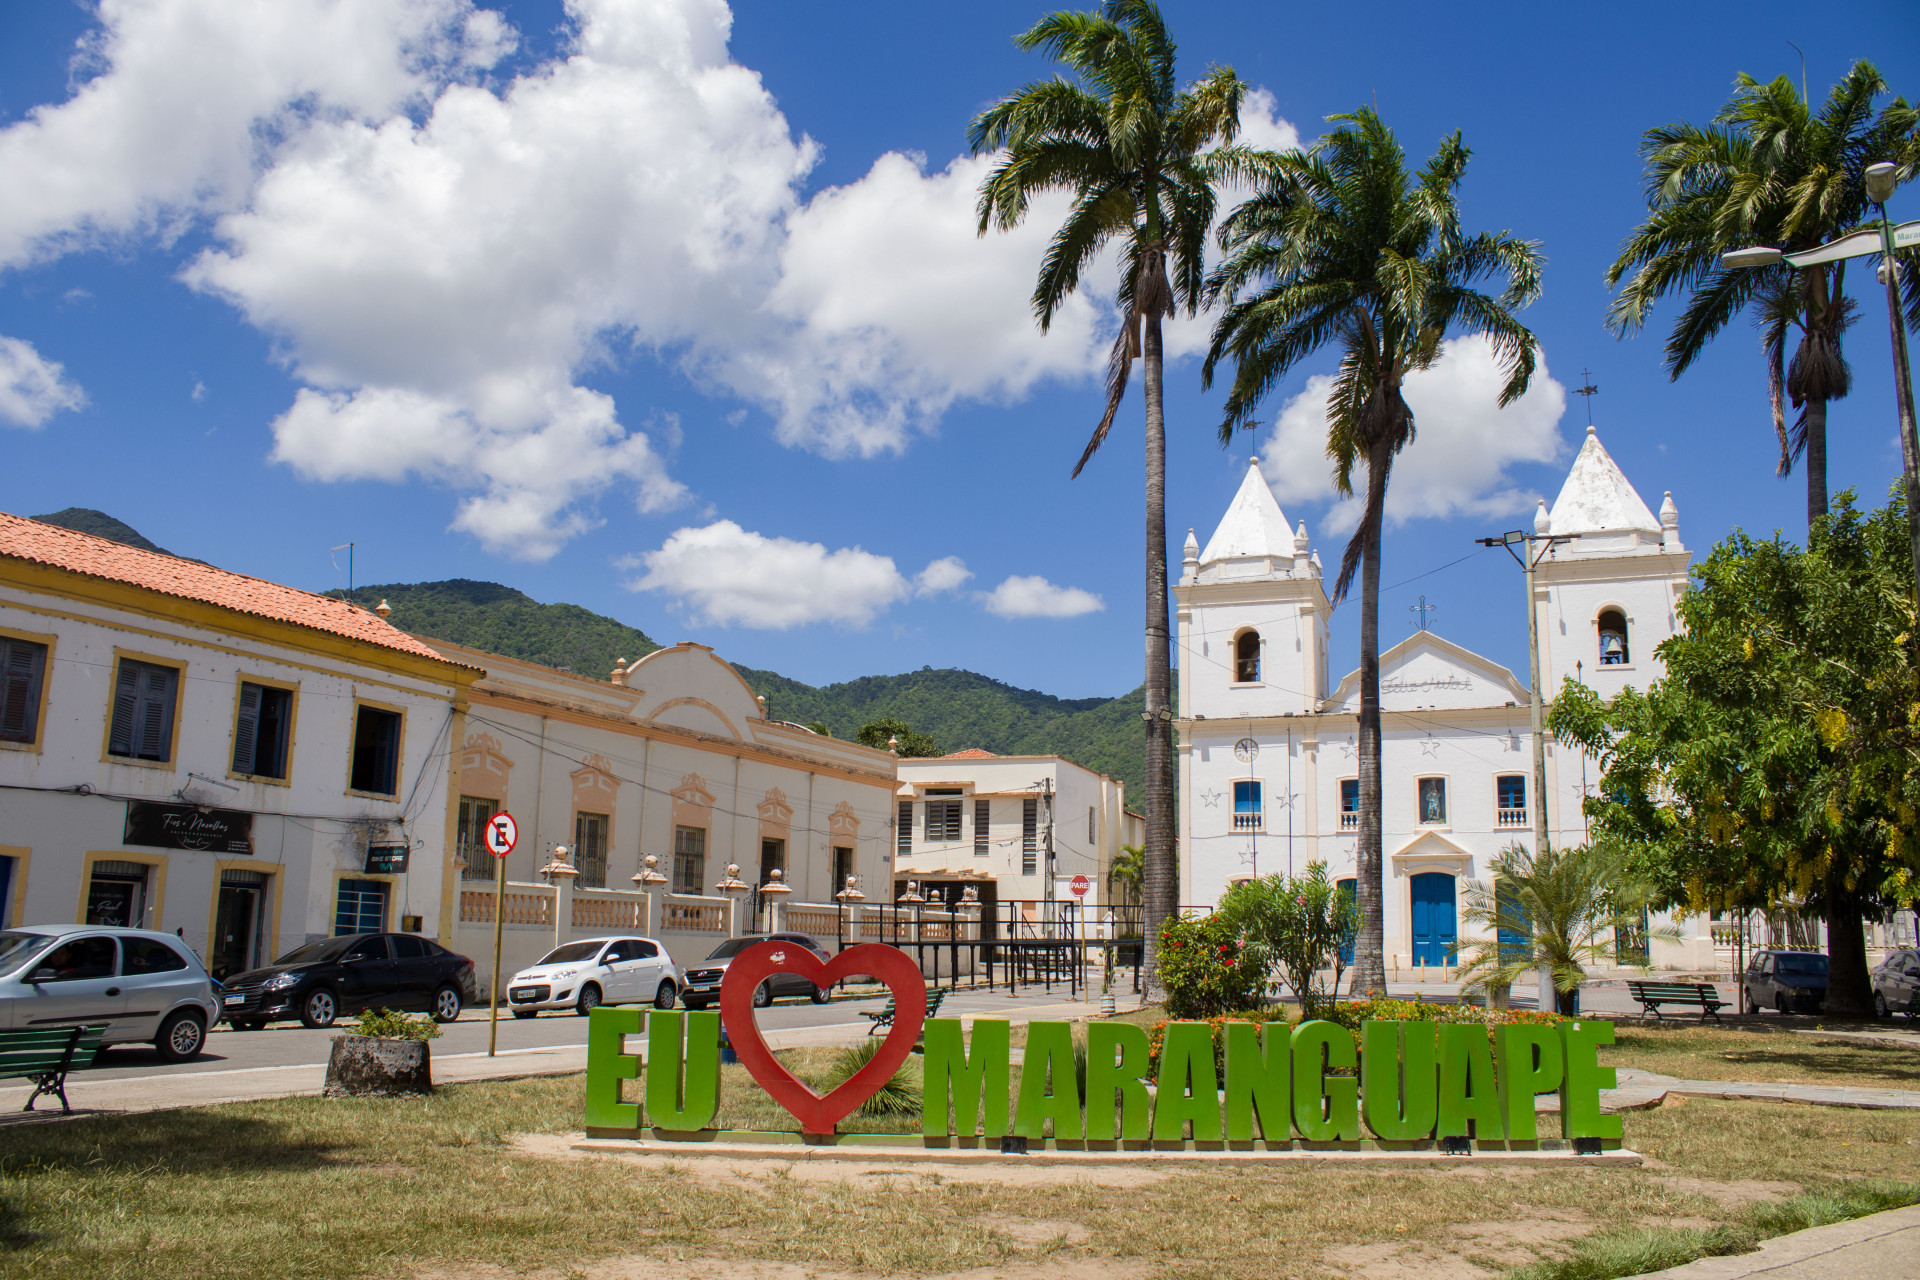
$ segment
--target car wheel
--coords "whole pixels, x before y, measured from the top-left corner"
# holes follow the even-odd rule
[[[530,1019],[536,1017],[539,1012],[536,1010],[512,1010],[513,1016],[518,1019]]]
[[[817,1005],[821,1005],[829,1003],[831,996],[830,989],[815,986],[812,990],[811,995],[812,1002]]]
[[[654,1008],[661,1010],[670,1010],[674,1008],[676,997],[676,989],[672,981],[663,981],[658,988],[654,1000]]]
[[[1890,1008],[1883,993],[1876,992],[1874,997],[1875,1011],[1875,1016],[1880,1019],[1890,1018]]]
[[[699,999],[688,997],[683,1002],[685,1008],[690,1011],[703,1011],[708,1008],[708,1001],[704,999]]]
[[[772,1003],[773,995],[770,981],[763,981],[753,992],[752,1001],[753,1007],[760,1008],[768,1007]]]
[[[576,1001],[575,1008],[579,1016],[585,1017],[589,1016],[592,1010],[600,1005],[602,1001],[601,992],[597,985],[590,983],[582,988]]]
[[[462,1001],[459,991],[451,985],[443,985],[435,992],[432,1013],[434,1020],[438,1023],[449,1023],[458,1020],[462,1007]]]
[[[331,989],[321,988],[310,993],[301,1004],[300,1019],[304,1026],[315,1029],[330,1027],[338,1017],[338,1003]]]
[[[199,1018],[191,1013],[182,1010],[171,1015],[162,1022],[154,1044],[162,1061],[173,1063],[186,1062],[199,1056],[204,1045],[206,1033],[205,1027]]]

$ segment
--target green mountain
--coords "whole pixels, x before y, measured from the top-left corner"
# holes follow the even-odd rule
[[[33,520],[104,538],[147,551],[171,555],[168,551],[147,539],[127,524],[103,512],[88,508],[70,507],[58,512],[33,516]]]
[[[737,667],[756,693],[766,697],[769,717],[804,724],[824,723],[836,737],[852,739],[863,724],[890,715],[931,736],[943,751],[977,748],[1000,754],[1058,754],[1128,782],[1131,805],[1141,804],[1144,763],[1141,689],[1118,698],[1062,699],[1014,687],[969,671],[931,669],[815,687],[767,670]],[[469,580],[371,585],[355,588],[351,598],[370,609],[384,598],[393,610],[389,620],[403,630],[604,679],[618,657],[631,661],[662,647],[639,630],[572,604],[543,604],[508,586]]]

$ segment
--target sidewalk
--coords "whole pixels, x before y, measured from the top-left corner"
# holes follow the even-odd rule
[[[1644,1276],[1640,1280],[1742,1280],[1746,1277],[1763,1277],[1767,1280],[1853,1280],[1873,1276],[1920,1275],[1920,1206],[1912,1206],[1769,1239],[1755,1253],[1708,1258]]]

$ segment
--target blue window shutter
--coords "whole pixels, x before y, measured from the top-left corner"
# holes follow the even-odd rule
[[[255,771],[255,761],[262,686],[243,682],[240,687],[238,712],[234,737],[232,768],[234,773],[252,775]]]
[[[142,687],[137,716],[137,755],[144,760],[165,761],[169,757],[176,675],[174,669],[141,663],[138,673]]]
[[[140,664],[123,658],[118,667],[112,709],[112,718],[109,739],[109,753],[128,757],[134,754],[135,723],[139,706],[138,689]]]

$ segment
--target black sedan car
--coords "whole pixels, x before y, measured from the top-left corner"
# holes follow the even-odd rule
[[[1762,950],[1754,954],[1742,979],[1749,1008],[1756,1010],[1771,1008],[1783,1014],[1798,1012],[1819,1013],[1823,1008],[1828,986],[1828,957],[1821,953],[1778,950]]]
[[[255,1030],[269,1022],[297,1018],[308,1028],[331,1026],[338,1017],[380,1008],[430,1012],[437,1022],[455,1021],[464,1005],[477,999],[474,963],[419,935],[372,933],[341,936],[307,944],[281,957],[273,965],[225,977],[222,998],[224,1016],[237,1030]]]
[[[1877,1016],[1884,1018],[1895,1012],[1905,1013],[1910,1019],[1920,1017],[1920,950],[1910,949],[1892,951],[1872,970],[1871,979],[1875,996],[1874,1000]]]
[[[831,958],[810,936],[799,933],[781,932],[768,935],[747,935],[730,939],[717,946],[706,959],[685,967],[682,998],[686,1008],[699,1010],[718,1000],[720,987],[732,958],[753,945],[769,940],[791,943],[810,951],[823,962]],[[793,973],[771,975],[756,988],[752,1003],[757,1007],[767,1007],[776,996],[805,996],[818,1004],[827,1004],[830,992]]]

